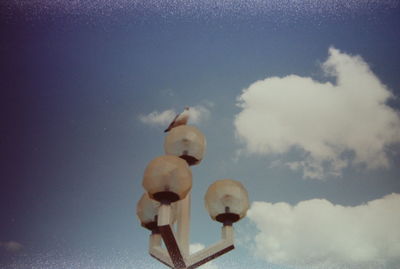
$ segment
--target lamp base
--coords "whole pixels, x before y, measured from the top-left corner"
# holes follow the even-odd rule
[[[168,191],[162,191],[164,192],[160,192],[153,194],[153,199],[154,199],[158,201],[163,204],[169,204],[177,201],[181,199],[180,198],[176,193]]]
[[[189,166],[195,165],[200,162],[199,161],[197,158],[196,158],[192,156],[183,154],[184,155],[178,156],[183,159],[187,162]]]
[[[216,216],[216,221],[223,223],[225,225],[231,225],[235,222],[237,222],[240,218],[241,217],[237,214],[233,213],[223,213]]]

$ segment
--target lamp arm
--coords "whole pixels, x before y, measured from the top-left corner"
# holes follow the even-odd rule
[[[184,259],[182,250],[181,250],[179,245],[174,234],[174,232],[171,226],[171,208],[170,204],[161,204],[158,210],[158,223],[157,223],[160,233],[168,252],[170,258],[175,269],[187,269],[186,264]]]
[[[173,265],[171,260],[166,250],[161,247],[162,240],[161,238],[161,234],[159,233],[152,233],[149,238],[149,252],[152,257],[158,260],[167,266],[168,266],[173,269]]]
[[[191,255],[188,260],[188,265],[189,263],[188,269],[193,269],[198,267],[209,261],[214,259],[234,249],[234,230],[231,225],[227,225],[222,227],[221,236],[221,240],[218,242],[210,246]]]
[[[152,241],[150,243],[150,252],[152,256],[174,269],[193,269],[198,267],[209,261],[214,259],[234,249],[234,230],[232,225],[223,225],[221,232],[221,240],[218,242],[204,249],[184,258],[183,253],[177,241],[171,226],[171,206],[168,204],[161,204],[158,210],[158,216],[157,223],[160,234],[159,235],[155,234]],[[169,256],[168,258],[166,257],[167,253],[161,247],[161,237],[167,249]]]

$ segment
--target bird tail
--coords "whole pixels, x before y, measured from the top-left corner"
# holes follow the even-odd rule
[[[166,132],[170,131],[173,127],[174,122],[173,122],[167,127],[168,128],[163,131]]]

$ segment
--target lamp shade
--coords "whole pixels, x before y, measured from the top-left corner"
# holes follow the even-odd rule
[[[142,226],[152,231],[157,231],[157,223],[158,209],[160,205],[160,203],[154,200],[149,197],[148,193],[144,193],[138,202],[136,208],[136,214],[140,221]],[[172,210],[171,219],[171,223],[174,223],[176,220],[177,212],[177,208],[176,203],[172,203],[171,206],[171,212]]]
[[[205,205],[212,219],[223,223],[228,225],[239,220],[245,216],[247,211],[249,207],[248,195],[247,191],[242,184],[238,181],[233,180],[229,179],[224,179],[216,181],[210,185],[206,193],[205,198]]]
[[[177,201],[186,197],[192,186],[192,173],[186,161],[176,156],[170,155],[163,155],[165,156],[160,156],[152,160],[148,165],[145,170],[142,184],[144,188],[148,193],[149,197],[162,203],[169,203]]]
[[[181,125],[172,129],[165,138],[164,143],[164,150],[167,155],[174,155],[182,158],[186,160],[189,165],[195,165],[201,162],[203,158],[205,152],[206,146],[206,141],[204,136],[196,127],[192,126],[185,125]]]

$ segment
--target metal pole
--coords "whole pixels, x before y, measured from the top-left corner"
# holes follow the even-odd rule
[[[191,192],[189,192],[186,197],[182,200],[178,202],[178,208],[177,231],[177,237],[179,244],[181,250],[184,257],[188,257],[190,253],[189,252],[189,246],[190,224],[190,210],[191,196]]]
[[[171,224],[171,204],[161,204],[158,210],[158,227],[166,247],[175,269],[185,269],[186,267],[183,255],[179,245],[175,238],[173,230]]]

